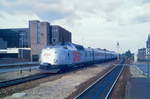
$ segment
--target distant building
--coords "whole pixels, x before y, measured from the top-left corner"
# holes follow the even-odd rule
[[[12,28],[10,29],[0,29],[0,38],[1,38],[5,41],[7,42],[7,48],[19,48],[26,47],[30,47],[29,37],[30,39],[29,35],[29,31],[28,28]]]
[[[147,61],[148,60],[149,62],[150,58],[150,35],[148,35],[148,38],[146,42],[146,48],[144,48],[138,49],[137,60],[140,61]]]
[[[52,44],[54,44],[54,45],[60,42],[72,42],[71,39],[71,32],[70,32],[67,30],[57,25],[50,26],[53,28],[51,28],[52,30],[51,29],[52,35]]]
[[[138,49],[138,53],[137,58],[138,61],[146,61],[146,48],[140,48],[142,49]]]
[[[146,48],[150,48],[150,35],[148,35],[148,38],[146,42]]]

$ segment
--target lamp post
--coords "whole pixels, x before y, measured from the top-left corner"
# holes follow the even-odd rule
[[[119,42],[117,42],[117,46],[116,44],[118,54],[117,58],[118,62],[120,57],[119,50],[120,46]]]
[[[20,34],[20,38],[21,44],[20,45],[21,49],[20,53],[20,57],[23,63],[23,49],[24,45],[23,47],[24,43],[24,33],[22,31]],[[20,72],[22,75],[22,66]]]

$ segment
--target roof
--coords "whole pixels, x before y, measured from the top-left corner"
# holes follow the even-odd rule
[[[84,50],[84,47],[81,45],[76,44],[68,42],[63,42],[59,43],[53,46],[47,46],[47,48],[62,48],[74,50]]]

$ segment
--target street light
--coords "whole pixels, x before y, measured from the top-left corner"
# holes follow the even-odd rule
[[[118,54],[117,58],[118,62],[120,57],[119,50],[120,46],[119,42],[117,42],[117,46],[116,44]]]
[[[23,49],[24,45],[23,47],[24,41],[24,33],[22,31],[20,34],[20,38],[21,44],[20,45],[21,49],[20,53],[20,57],[23,63]],[[21,67],[20,73],[22,74],[22,69]]]

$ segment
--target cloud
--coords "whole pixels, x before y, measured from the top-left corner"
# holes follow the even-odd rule
[[[36,19],[44,20],[48,21],[53,24],[57,24],[61,25],[72,32],[73,38],[73,42],[85,45],[86,46],[90,46],[106,48],[114,50],[116,50],[115,45],[116,47],[116,42],[119,41],[121,45],[123,51],[130,49],[134,51],[138,49],[140,47],[144,47],[146,37],[149,31],[150,31],[148,26],[150,25],[150,13],[149,8],[150,10],[150,4],[149,0],[68,0],[14,0],[1,0],[0,3],[0,11],[3,13],[0,13],[0,27],[9,27],[14,26],[18,27],[19,26],[24,27],[22,26],[27,26],[28,22],[27,20]]]
[[[9,0],[3,0],[1,1],[0,2],[0,7],[1,11],[4,11],[5,12],[14,14],[19,13],[33,13],[45,20],[53,21],[54,20],[63,18],[68,16],[71,15],[70,11],[72,10],[63,6],[61,0],[48,0],[50,1],[46,0],[17,0],[9,2],[11,1]]]
[[[24,13],[26,14],[20,13],[22,14],[18,13],[14,14],[13,15],[8,13],[2,12],[1,11],[0,16],[3,16],[1,17],[0,18],[0,28],[22,28],[26,27],[27,29],[28,25],[28,21],[31,20],[40,20],[40,18],[36,15],[32,13]]]

